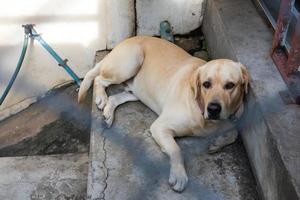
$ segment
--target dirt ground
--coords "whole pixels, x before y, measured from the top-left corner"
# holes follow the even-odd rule
[[[91,91],[83,105],[79,105],[77,102],[77,85],[71,84],[49,92],[46,96],[35,103],[25,110],[5,120],[0,122],[0,156],[14,156],[37,155],[41,155],[67,153],[79,153],[88,152],[89,146],[90,129]]]

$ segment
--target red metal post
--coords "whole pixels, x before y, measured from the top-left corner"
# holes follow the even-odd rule
[[[290,21],[291,16],[292,0],[281,0],[280,10],[279,13],[277,21],[277,26],[275,32],[271,53],[272,55],[276,49],[280,47],[286,33],[289,21]]]
[[[292,37],[292,42],[290,51],[288,55],[287,65],[288,73],[287,75],[289,75],[298,71],[300,64],[300,19],[297,19],[297,23],[295,28],[294,33]]]
[[[286,53],[282,44],[284,38],[286,34],[287,29],[291,16],[292,0],[281,0],[280,10],[279,13],[277,21],[277,25],[274,36],[271,52],[271,56],[273,59],[277,67],[285,81],[289,81],[287,79],[287,71],[286,67],[287,59],[288,59]]]
[[[296,27],[292,39],[292,46],[289,54],[287,53],[283,43],[292,14],[292,6],[293,0],[281,0],[279,15],[277,21],[277,25],[274,36],[271,52],[271,56],[288,87],[289,91],[287,92],[281,92],[281,96],[285,98],[282,99],[288,100],[287,102],[300,104],[300,76],[296,73],[300,64],[300,27],[299,22],[300,24],[300,20],[298,17]],[[288,95],[291,98],[287,98]]]

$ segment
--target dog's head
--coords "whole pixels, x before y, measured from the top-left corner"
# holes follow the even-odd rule
[[[211,61],[200,67],[195,72],[191,80],[191,85],[194,96],[196,98],[206,120],[217,120],[228,119],[231,115],[235,114],[239,116],[243,113],[243,101],[244,97],[248,90],[249,75],[245,67],[240,63],[225,59],[219,59]]]

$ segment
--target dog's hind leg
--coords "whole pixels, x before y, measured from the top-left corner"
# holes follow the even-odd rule
[[[96,89],[96,103],[100,109],[103,109],[106,103],[108,98],[106,93],[105,88],[112,84],[119,84],[128,80],[135,76],[139,70],[142,64],[144,59],[144,55],[142,47],[137,43],[133,40],[127,40],[120,44],[115,48],[100,62],[96,64],[94,68],[87,73],[84,79],[81,84],[78,95],[78,102],[82,102],[88,90],[93,82],[98,86]]]
[[[96,97],[95,102],[98,106],[98,108],[102,110],[108,102],[108,97],[106,93],[105,88],[112,84],[119,84],[124,82],[130,79],[135,76],[138,72],[143,62],[144,56],[142,48],[137,44],[130,44],[124,43],[127,45],[121,45],[117,46],[112,52],[105,57],[101,63],[100,74],[96,77],[94,82],[95,86],[95,91]]]
[[[97,76],[94,81],[94,86],[95,98],[95,102],[99,109],[102,110],[106,104],[108,100],[108,98],[107,94],[105,90],[105,88],[109,86],[111,83],[107,81],[103,81],[100,76]]]
[[[106,106],[104,107],[103,114],[107,127],[109,127],[112,125],[114,118],[114,112],[117,107],[122,104],[131,101],[138,101],[138,98],[131,93],[126,91],[124,91],[124,92],[110,96],[108,99]]]

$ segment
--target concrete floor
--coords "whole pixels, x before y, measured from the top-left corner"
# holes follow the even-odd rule
[[[86,193],[86,184],[88,155],[85,153],[81,154],[67,154],[47,156],[14,157],[0,158],[0,200],[41,200],[72,199],[81,200],[85,199]]]

